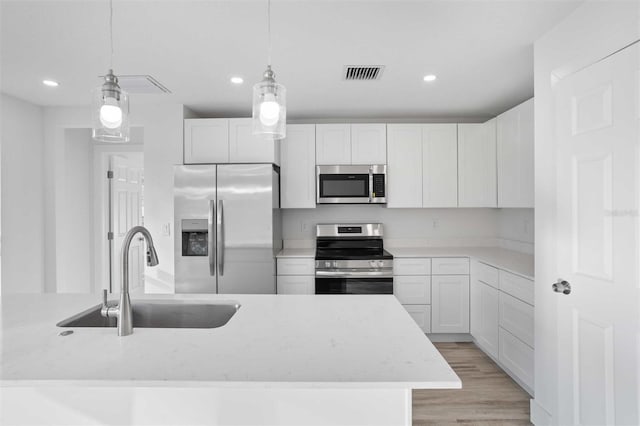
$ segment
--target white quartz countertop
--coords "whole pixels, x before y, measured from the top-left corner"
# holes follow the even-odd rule
[[[384,248],[396,257],[470,257],[504,270],[523,276],[530,279],[534,278],[534,256],[516,251],[494,247],[386,247]],[[281,251],[278,255],[279,258],[315,258],[315,249],[303,248],[298,249],[294,248],[288,248]]]
[[[0,300],[2,359],[0,370],[0,385],[9,386],[38,382],[96,385],[167,386],[181,385],[231,387],[254,387],[407,388],[420,389],[461,387],[461,381],[394,296],[216,295],[157,295],[132,299],[235,301],[242,306],[226,325],[216,329],[163,329],[135,328],[131,336],[118,337],[115,328],[72,328],[73,335],[59,336],[65,328],[55,327],[57,322],[98,304],[96,295],[41,294],[37,295],[3,295]]]

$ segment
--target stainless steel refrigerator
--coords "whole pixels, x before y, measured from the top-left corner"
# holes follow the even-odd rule
[[[175,293],[265,294],[274,294],[276,290],[276,269],[275,256],[282,247],[281,224],[279,205],[279,175],[275,165],[270,164],[194,165],[176,166],[174,179],[175,251]]]

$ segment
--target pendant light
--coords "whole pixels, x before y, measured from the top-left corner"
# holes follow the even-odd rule
[[[110,13],[109,24],[110,48],[110,67],[107,73],[104,77],[104,83],[94,90],[92,106],[92,136],[94,140],[105,142],[120,143],[129,142],[130,138],[129,119],[129,101],[128,94],[119,87],[118,83],[118,79],[113,73],[113,7],[112,0],[109,0]]]
[[[253,107],[252,111],[253,131],[253,135],[261,135],[268,138],[281,139],[286,136],[286,91],[285,87],[275,81],[275,74],[271,67],[271,0],[268,0],[268,6],[267,16],[268,22],[268,65],[266,70],[263,74],[263,80],[253,86]]]

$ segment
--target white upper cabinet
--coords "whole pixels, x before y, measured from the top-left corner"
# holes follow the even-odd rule
[[[481,124],[458,124],[458,206],[463,207],[497,207],[496,158],[496,118]]]
[[[387,124],[387,207],[394,208],[421,208],[423,204],[422,173],[422,124]]]
[[[351,124],[351,164],[370,165],[383,164],[387,164],[386,142],[386,124]]]
[[[229,162],[229,119],[186,119],[184,122],[184,164],[192,164],[225,163]]]
[[[347,165],[351,164],[351,128],[350,124],[318,124],[316,127],[316,165]]]
[[[347,124],[316,124],[316,165],[361,165],[386,164],[386,124]]]
[[[457,144],[457,124],[427,124],[422,126],[422,207],[458,207],[458,180],[457,163],[458,159]]]
[[[497,117],[497,159],[498,181],[498,207],[534,208],[534,103],[532,98]]]
[[[311,124],[287,125],[287,136],[281,143],[281,208],[316,208],[315,185],[315,157],[316,153],[315,138],[315,125]]]
[[[238,119],[229,119],[229,163],[270,163],[279,164],[279,141],[275,141],[271,138],[259,137],[252,134],[252,118],[242,118]]]
[[[253,136],[251,118],[230,119],[184,119],[184,164],[263,163],[270,163],[279,164],[280,151],[279,153],[280,142],[272,139]]]

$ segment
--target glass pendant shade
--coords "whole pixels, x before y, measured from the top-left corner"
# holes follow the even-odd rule
[[[96,141],[115,143],[124,143],[130,141],[129,113],[129,101],[128,94],[119,87],[117,78],[110,69],[106,76],[104,84],[94,90],[92,109],[92,136]]]
[[[264,79],[253,87],[253,134],[275,139],[283,139],[286,135],[286,91],[285,87],[275,81],[275,75],[269,66],[264,74]]]

